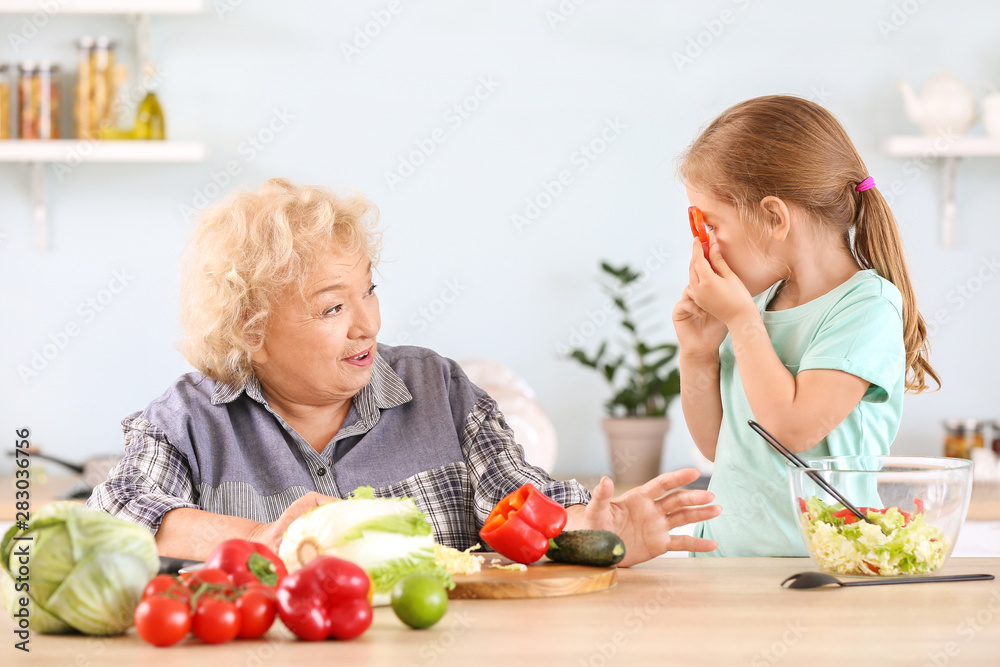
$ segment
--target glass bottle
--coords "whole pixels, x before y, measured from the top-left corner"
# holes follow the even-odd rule
[[[971,459],[971,450],[975,447],[983,447],[984,443],[982,423],[974,419],[957,420],[953,419],[944,421],[945,434],[944,447],[946,457],[962,458]]]
[[[992,450],[996,455],[1000,456],[1000,419],[992,422],[991,428],[992,446]]]
[[[163,113],[154,91],[150,90],[141,102],[138,109],[135,130],[135,139],[160,140],[165,140],[165,125]]]
[[[20,139],[59,139],[59,88],[57,78],[59,70],[58,66],[45,62],[25,61],[19,64],[18,93],[18,131]]]
[[[5,63],[0,63],[0,140],[6,139],[10,139],[10,126],[12,114],[11,105],[11,83],[9,73],[9,65]]]
[[[106,37],[102,36],[97,38],[83,37],[78,42],[79,63],[74,110],[77,138],[94,139],[100,138],[102,129],[110,128],[114,121],[113,113],[116,91],[116,79],[114,50],[117,45]]]

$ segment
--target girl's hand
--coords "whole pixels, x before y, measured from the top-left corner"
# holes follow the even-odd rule
[[[701,244],[696,239],[692,248],[692,259],[689,270],[691,295],[693,300],[699,307],[731,329],[731,325],[740,317],[759,313],[750,293],[724,260],[716,242],[711,245],[709,260],[705,259]]]
[[[683,354],[697,356],[706,356],[717,355],[720,347],[727,334],[727,328],[722,322],[697,305],[692,296],[692,289],[689,284],[684,290],[681,299],[673,309],[672,318],[680,349]]]

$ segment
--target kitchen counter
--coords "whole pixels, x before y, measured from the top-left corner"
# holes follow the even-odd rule
[[[132,630],[123,636],[107,638],[31,635],[30,655],[15,651],[10,619],[0,621],[3,664],[77,666],[154,664],[158,667],[267,667],[310,664],[419,666],[442,665],[563,665],[599,667],[610,665],[809,665],[995,665],[1000,651],[1000,581],[922,584],[843,589],[785,590],[778,584],[791,573],[815,569],[809,559],[659,559],[619,572],[619,585],[607,591],[560,598],[525,600],[452,600],[448,614],[432,629],[417,631],[404,627],[389,608],[377,608],[372,628],[354,642],[294,642],[279,623],[263,639],[209,646],[190,638],[175,647],[160,650],[144,644]],[[986,572],[1000,577],[1000,558],[952,558],[940,574]]]

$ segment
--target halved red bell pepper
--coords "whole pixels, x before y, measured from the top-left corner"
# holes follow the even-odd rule
[[[689,212],[689,221],[694,238],[700,239],[705,258],[709,259],[710,242],[710,238],[707,231],[704,219],[704,214],[696,206],[690,206],[688,210]]]
[[[288,573],[287,569],[280,557],[263,544],[239,539],[229,539],[217,545],[210,554],[204,565],[206,569],[217,568],[227,572],[235,584],[242,585],[258,581],[269,586],[277,586]]]
[[[567,513],[565,508],[539,491],[529,482],[502,499],[492,510],[479,534],[486,543],[498,553],[520,563],[529,564],[539,560],[549,548],[549,540],[561,533],[567,522]]]

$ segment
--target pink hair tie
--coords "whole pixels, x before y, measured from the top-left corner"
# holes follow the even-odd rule
[[[859,193],[875,187],[875,182],[872,176],[868,176],[855,187],[855,190]]]

